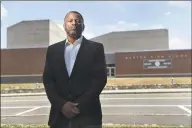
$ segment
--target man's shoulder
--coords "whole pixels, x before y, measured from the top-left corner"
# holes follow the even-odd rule
[[[48,46],[48,49],[54,49],[60,47],[62,46],[60,45],[63,45],[65,41],[66,40],[63,40],[52,44]]]

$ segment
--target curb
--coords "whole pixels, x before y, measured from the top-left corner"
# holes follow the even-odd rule
[[[116,94],[134,94],[149,93],[177,93],[175,92],[180,93],[190,93],[192,92],[191,88],[183,88],[181,89],[141,89],[127,90],[105,90],[101,93],[104,94],[111,94],[109,93]]]
[[[180,93],[190,93],[192,92],[191,88],[184,88],[180,89],[142,89],[126,90],[104,90],[103,89],[102,94],[134,94],[149,93],[177,93],[175,92]],[[1,94],[1,97],[6,97],[21,96],[46,96],[46,93],[44,92],[40,93],[21,93],[5,94]]]

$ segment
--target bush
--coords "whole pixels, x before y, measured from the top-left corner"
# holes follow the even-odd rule
[[[120,125],[117,124],[113,125],[104,125],[103,128],[182,128],[180,127],[185,128],[190,128],[192,127],[177,126],[166,126],[150,125]],[[25,125],[19,124],[15,125],[13,124],[11,125],[1,124],[1,128],[50,128],[46,125]]]

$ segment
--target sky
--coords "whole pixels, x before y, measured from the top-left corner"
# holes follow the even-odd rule
[[[191,48],[191,1],[133,1],[77,1],[26,1],[2,1],[1,4],[1,48],[6,48],[6,44],[7,40],[6,33],[7,33],[6,29],[10,26],[24,20],[32,20],[49,19],[54,22],[62,29],[63,20],[66,13],[73,10],[79,12],[83,15],[85,22],[85,30],[83,34],[88,39],[111,32],[116,31],[128,31],[135,30],[156,29],[163,28],[168,29],[169,33],[169,45],[170,49],[187,49]]]

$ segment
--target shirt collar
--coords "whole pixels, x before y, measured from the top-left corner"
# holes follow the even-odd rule
[[[83,37],[82,35],[81,37],[74,42],[73,45],[81,44]],[[66,46],[71,44],[66,37],[65,47]]]

